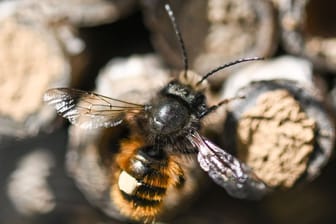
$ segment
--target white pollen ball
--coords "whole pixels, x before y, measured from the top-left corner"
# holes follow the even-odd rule
[[[124,171],[122,171],[119,177],[118,184],[120,190],[127,194],[132,195],[137,186],[141,185],[135,178],[126,172]]]

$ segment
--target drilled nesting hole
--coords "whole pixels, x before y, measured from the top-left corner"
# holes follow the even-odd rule
[[[304,24],[304,29],[307,36],[320,36],[318,37],[328,38],[336,36],[336,15],[335,11],[336,7],[336,1],[332,0],[311,0],[307,3],[305,11],[306,13]]]

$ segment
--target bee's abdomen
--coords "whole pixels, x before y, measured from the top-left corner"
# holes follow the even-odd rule
[[[115,203],[119,208],[121,213],[128,217],[132,217],[134,220],[146,222],[150,222],[160,213],[163,201],[166,194],[167,187],[161,186],[157,186],[150,184],[157,181],[148,179],[138,180],[133,176],[126,171],[122,170],[118,178],[118,184],[114,184],[114,188],[111,193]],[[144,180],[153,181],[145,183]]]
[[[161,200],[156,200],[145,198],[135,194],[136,195],[131,195],[126,193],[122,191],[121,193],[122,193],[123,198],[129,202],[130,203],[134,204],[136,206],[148,207],[155,206],[159,206],[161,202]]]
[[[161,213],[164,206],[164,202],[168,189],[177,186],[176,180],[178,176],[182,175],[181,170],[178,165],[167,157],[164,151],[156,151],[149,146],[144,146],[141,141],[141,139],[135,138],[131,138],[121,143],[121,147],[122,153],[117,154],[116,161],[117,165],[113,182],[112,181],[111,198],[118,209],[125,217],[131,217],[133,220],[145,222],[151,222]]]
[[[146,202],[147,201],[145,200],[152,201],[148,203],[154,205],[160,203],[166,192],[166,188],[162,187],[150,186],[152,185],[141,184],[136,190],[134,195],[135,197],[141,199],[139,200],[144,200],[144,205]]]
[[[118,187],[124,199],[131,203],[133,203],[138,206],[142,206],[146,207],[151,206],[157,206],[161,203],[162,199],[165,195],[166,191],[166,187],[162,186],[156,186],[151,184],[156,180],[152,180],[147,178],[142,180],[138,180],[134,177],[125,171],[122,171],[118,179]]]

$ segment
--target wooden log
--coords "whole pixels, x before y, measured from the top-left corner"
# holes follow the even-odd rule
[[[56,206],[55,198],[53,192],[48,185],[47,179],[50,175],[50,171],[54,164],[54,160],[50,153],[40,149],[37,149],[29,153],[19,160],[16,169],[10,175],[7,188],[9,198],[13,203],[16,209],[22,214],[29,216],[36,214],[45,214],[51,212]]]
[[[170,78],[167,71],[164,67],[162,61],[157,56],[150,54],[146,55],[135,55],[128,58],[117,58],[112,60],[101,70],[99,75],[97,78],[96,92],[105,95],[120,98],[131,101],[142,103],[148,102],[154,92],[165,84]]]
[[[336,5],[334,1],[320,1],[314,0],[300,1],[278,0],[277,3],[279,11],[281,30],[282,28],[282,35],[283,44],[287,52],[305,57],[312,61],[318,68],[331,71],[336,71],[336,57],[335,53],[336,47],[336,42],[335,38],[336,34],[336,29],[334,24],[335,18],[334,9]]]
[[[321,170],[328,162],[334,148],[335,130],[334,125],[325,102],[325,94],[319,86],[320,80],[312,75],[312,67],[308,61],[291,57],[284,57],[272,61],[255,64],[232,76],[225,85],[222,97],[229,97],[233,95],[245,96],[245,100],[238,100],[230,103],[230,107],[224,127],[223,141],[227,148],[235,150],[239,158],[247,163],[255,172],[259,178],[273,188],[291,188],[300,180],[311,180],[320,174]]]
[[[255,1],[211,0],[205,1],[201,0],[193,1],[190,0],[186,1],[170,1],[184,40],[189,58],[190,68],[201,74],[205,74],[216,67],[239,58],[251,56],[260,56],[260,57],[272,55],[277,45],[277,31],[276,20],[272,5],[269,1],[259,0]],[[183,61],[181,58],[181,50],[171,23],[163,7],[164,1],[143,0],[145,21],[152,33],[152,40],[155,47],[161,54],[167,63],[176,68],[183,69]],[[212,85],[220,85],[228,73],[227,71],[221,71],[215,76],[209,78]],[[235,66],[234,70],[241,66]]]

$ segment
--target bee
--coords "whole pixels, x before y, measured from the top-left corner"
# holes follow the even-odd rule
[[[230,101],[232,99],[224,99],[215,105],[209,106],[206,101],[207,78],[224,68],[240,63],[249,61],[260,60],[260,58],[244,58],[221,66],[202,76],[188,70],[188,59],[182,36],[175,21],[174,15],[168,3],[165,7],[173,26],[178,40],[180,44],[184,65],[183,71],[159,90],[147,104],[141,104],[104,96],[96,93],[67,88],[59,88],[49,89],[44,96],[44,101],[54,106],[57,112],[73,124],[85,129],[118,127],[122,124],[127,126],[129,130],[127,136],[119,140],[119,149],[114,158],[114,166],[109,196],[120,214],[131,220],[149,223],[154,222],[156,218],[161,213],[165,203],[173,192],[185,187],[188,181],[183,165],[189,161],[183,157],[196,156],[201,169],[206,172],[213,181],[222,187],[231,195],[238,198],[259,198],[267,192],[267,186],[255,176],[249,167],[202,135],[202,120],[222,105]]]

